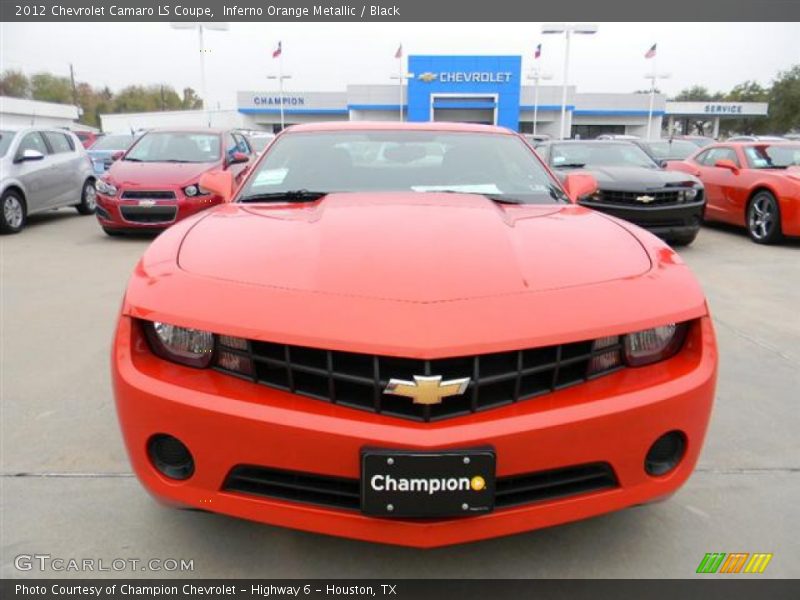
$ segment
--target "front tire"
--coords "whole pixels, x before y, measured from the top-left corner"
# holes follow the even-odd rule
[[[756,193],[750,201],[747,209],[746,222],[748,233],[754,242],[762,244],[774,244],[782,239],[780,207],[774,195],[764,189]]]
[[[75,206],[76,210],[82,215],[90,215],[95,213],[96,207],[96,191],[94,181],[90,179],[88,179],[83,186],[81,198],[81,203]]]
[[[0,233],[5,234],[11,234],[20,232],[25,227],[27,216],[27,207],[24,199],[19,192],[12,190],[8,190],[2,196],[1,202],[2,206],[2,211],[0,214]]]

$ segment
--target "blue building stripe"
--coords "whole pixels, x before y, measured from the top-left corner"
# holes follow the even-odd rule
[[[545,105],[539,104],[537,111],[561,111],[563,105]],[[534,105],[520,105],[520,111],[534,111]],[[572,105],[567,105],[566,108],[567,111],[574,111],[576,106]]]
[[[450,101],[444,102],[437,99],[432,106],[436,109],[493,109],[497,106],[495,102],[487,101],[462,101],[458,102],[454,101]]]
[[[285,108],[283,112],[288,115],[292,114],[296,115],[327,114],[336,114],[347,115],[349,111],[345,108],[341,109],[324,108],[312,109],[314,108],[307,109]],[[280,108],[238,108],[239,112],[246,114],[280,114]]]
[[[348,110],[375,111],[400,111],[400,104],[348,104]],[[403,104],[404,111],[407,108],[407,104]]]
[[[648,116],[648,110],[605,109],[588,109],[584,110],[578,109],[573,112],[574,116]],[[662,110],[654,110],[652,113],[653,116],[663,116],[666,112]]]

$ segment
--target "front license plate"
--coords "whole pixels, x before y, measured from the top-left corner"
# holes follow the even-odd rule
[[[494,507],[495,484],[495,453],[490,449],[481,449],[432,452],[416,452],[375,449],[364,449],[361,458],[361,511],[372,516],[430,518],[474,515],[490,512]]]

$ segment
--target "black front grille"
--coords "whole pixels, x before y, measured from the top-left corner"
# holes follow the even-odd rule
[[[240,465],[230,471],[221,489],[225,491],[311,504],[340,509],[360,510],[360,487],[359,480],[288,471],[256,466]],[[545,471],[500,478],[496,480],[495,508],[504,508],[599,491],[618,487],[618,481],[609,463],[593,463]]]
[[[667,205],[680,203],[680,190],[645,191],[635,192],[622,191],[600,190],[600,200],[605,203],[613,204],[643,206],[642,207],[657,205]],[[653,199],[645,201],[636,198],[647,197]]]
[[[126,199],[143,199],[166,200],[174,200],[176,197],[175,193],[171,191],[153,191],[131,190],[127,190],[122,192],[121,198]]]
[[[146,223],[170,223],[174,221],[177,213],[177,206],[120,206],[120,211],[124,219],[129,222]]]
[[[224,368],[219,364],[230,364],[229,356],[238,356],[253,366],[248,377],[255,382],[293,393],[358,409],[414,420],[430,421],[464,415],[532,398],[587,381],[588,369],[591,357],[619,352],[618,339],[595,350],[593,340],[553,346],[481,355],[429,360],[351,353],[256,341],[248,341],[245,348],[236,349],[227,346],[225,340],[230,338],[221,337],[216,369],[243,377],[242,373]],[[415,376],[441,376],[444,381],[461,378],[471,378],[464,394],[447,397],[435,405],[413,403],[412,398],[383,393],[390,379],[413,381]]]

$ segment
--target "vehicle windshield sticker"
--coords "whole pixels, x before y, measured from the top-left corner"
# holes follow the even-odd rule
[[[284,168],[280,168],[276,169],[267,169],[259,172],[254,181],[253,185],[254,187],[270,185],[274,185],[282,183],[288,173],[288,169]]]

